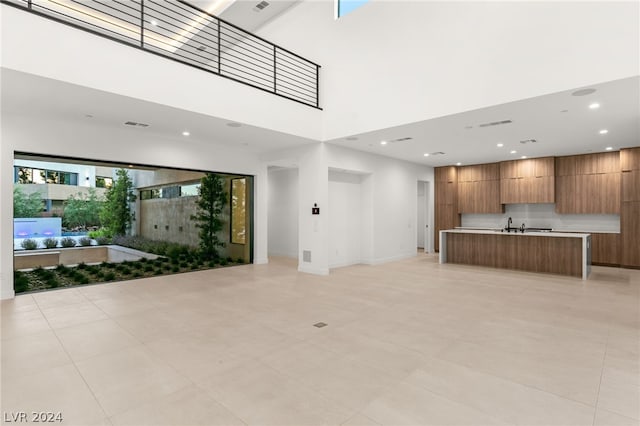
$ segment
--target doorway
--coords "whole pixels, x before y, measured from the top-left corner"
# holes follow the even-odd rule
[[[418,251],[428,253],[432,250],[430,246],[429,217],[428,201],[429,199],[429,182],[425,181],[418,181],[417,185],[417,245]]]

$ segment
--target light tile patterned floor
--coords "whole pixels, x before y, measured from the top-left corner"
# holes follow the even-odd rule
[[[66,425],[484,425],[639,425],[640,417],[640,270],[594,267],[590,280],[437,263],[437,256],[421,254],[414,258],[377,266],[354,266],[334,270],[327,278],[298,273],[293,259],[274,258],[269,265],[245,266],[24,295],[2,302],[2,417],[21,411],[61,411]],[[324,321],[328,327],[312,327]]]

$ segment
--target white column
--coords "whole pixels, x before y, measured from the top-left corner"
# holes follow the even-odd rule
[[[13,179],[13,146],[3,129],[0,138],[0,243],[0,299],[9,299],[15,296],[13,285]]]
[[[264,264],[268,263],[268,176],[268,168],[266,164],[261,164],[258,172],[254,178],[254,225],[253,230],[254,234],[253,260],[255,264]]]
[[[328,228],[329,224],[328,215],[328,166],[326,148],[324,143],[314,145],[301,155],[299,159],[299,198],[298,221],[299,230],[298,235],[299,240],[298,249],[298,271],[321,275],[329,274],[328,261]],[[314,216],[311,211],[316,203],[320,210],[320,214]],[[311,261],[304,261],[304,251],[310,252]]]

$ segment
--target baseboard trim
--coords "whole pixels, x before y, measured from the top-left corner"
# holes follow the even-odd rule
[[[315,268],[303,265],[299,265],[301,266],[298,266],[298,271],[300,272],[312,274],[317,275],[329,275],[329,269],[327,268]]]

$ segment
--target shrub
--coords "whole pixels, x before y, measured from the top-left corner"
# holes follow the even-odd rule
[[[92,242],[92,239],[87,237],[83,237],[79,239],[79,244],[84,247],[87,246],[91,246]]]
[[[87,284],[89,281],[88,277],[83,273],[79,271],[75,271],[75,272],[72,277],[72,279],[76,282],[80,284]]]
[[[110,244],[111,240],[109,237],[104,236],[100,236],[96,238],[96,241],[98,245],[106,245]]]
[[[195,270],[199,268],[200,266],[199,264],[194,262],[194,263],[191,264],[190,267],[191,270]]]
[[[108,269],[113,269],[117,266],[115,264],[107,262],[103,262],[102,261],[101,266]]]
[[[150,272],[154,269],[152,265],[146,264],[148,265],[145,265],[143,269],[145,273],[146,272]]]
[[[102,270],[98,270],[95,274],[96,278],[99,279],[103,279],[105,275],[105,274]]]
[[[29,288],[29,280],[27,276],[23,273],[19,271],[14,271],[14,291],[17,293],[21,293],[27,291]]]
[[[180,270],[179,266],[175,265],[171,267],[171,272],[176,273],[180,271]]]
[[[133,278],[138,278],[142,276],[141,272],[137,271],[135,271],[132,275]]]
[[[51,249],[56,248],[58,244],[58,240],[54,238],[47,238],[43,240],[43,245],[46,247],[44,248]]]
[[[113,281],[116,277],[114,272],[112,271],[108,271],[104,276],[105,281]]]
[[[126,267],[121,268],[120,273],[124,275],[130,275],[132,273],[131,269],[125,266]]]
[[[21,243],[21,247],[26,250],[34,250],[38,248],[38,243],[36,240],[32,239],[24,239]]]
[[[56,270],[59,274],[64,275],[65,275],[69,274],[70,270],[71,269],[62,264],[59,264],[56,268]]]
[[[220,258],[219,263],[221,266],[226,266],[227,264],[227,259],[221,259]]]
[[[61,239],[60,243],[62,247],[67,248],[74,247],[76,246],[76,242],[74,238],[69,237],[65,237]]]
[[[77,267],[78,270],[82,270],[87,268],[87,265],[83,262],[82,262],[78,264]]]
[[[186,268],[190,265],[185,261],[184,261],[179,264],[180,268]]]
[[[234,262],[233,258],[229,256],[226,260],[227,260],[227,263],[234,263]]]
[[[162,265],[162,269],[166,271],[169,271],[171,269],[171,265],[166,263]]]
[[[47,279],[45,283],[48,289],[49,288],[56,288],[60,286],[60,282],[54,277],[50,277],[52,278]]]
[[[148,259],[143,257],[139,259],[138,262],[143,263],[144,263],[148,262]]]
[[[162,275],[163,271],[162,273],[162,269],[159,268],[154,271],[154,275]]]
[[[240,264],[244,264],[244,259],[242,258],[238,258],[236,261],[236,263]]]
[[[211,260],[207,263],[208,267],[213,268],[216,266],[216,262],[213,260]]]

